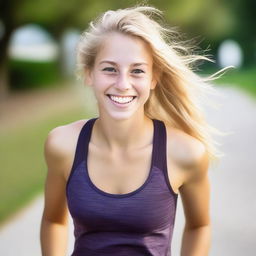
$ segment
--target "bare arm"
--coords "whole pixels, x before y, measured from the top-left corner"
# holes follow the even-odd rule
[[[193,163],[187,171],[189,174],[186,180],[180,189],[181,196],[183,205],[186,222],[182,241],[181,256],[207,256],[209,251],[210,243],[210,227],[209,204],[209,192],[208,169],[208,158],[205,151],[204,151],[195,158]]]
[[[45,256],[62,256],[66,255],[67,241],[67,209],[65,191],[66,181],[64,173],[66,163],[65,154],[61,145],[61,137],[59,132],[59,128],[55,128],[54,130],[50,132],[45,143],[45,159],[48,167],[48,171],[45,186],[45,203],[43,215],[42,217],[40,234],[42,255]]]

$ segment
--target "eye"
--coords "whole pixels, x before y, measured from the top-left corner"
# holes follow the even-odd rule
[[[146,73],[141,69],[135,69],[131,71],[133,72],[132,73],[138,74],[142,73]]]
[[[112,67],[107,67],[101,70],[103,71],[112,72],[116,72],[116,69]]]

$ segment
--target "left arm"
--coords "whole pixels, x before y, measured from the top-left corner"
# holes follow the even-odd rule
[[[209,195],[208,166],[208,157],[205,150],[197,156],[193,161],[193,164],[190,165],[186,171],[187,173],[186,178],[183,184],[180,188],[180,193],[183,205],[185,217],[186,222],[182,240],[181,256],[207,256],[209,251],[210,243],[210,227],[209,204]]]

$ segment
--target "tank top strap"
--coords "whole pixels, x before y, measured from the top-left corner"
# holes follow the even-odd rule
[[[93,118],[86,121],[86,122],[82,128],[78,137],[77,145],[76,148],[75,155],[71,172],[71,176],[73,172],[82,161],[84,161],[86,156],[87,156],[88,146],[90,140],[92,129],[92,127],[94,123],[97,118]]]
[[[162,169],[164,172],[167,171],[166,150],[166,131],[165,124],[161,121],[156,119],[152,119],[153,121],[154,128],[153,145],[153,154],[152,159],[153,163],[152,164],[160,169]],[[74,159],[73,164],[70,175],[69,180],[73,174],[74,171],[80,163],[84,161],[88,153],[88,147],[92,131],[92,129],[93,125],[97,118],[92,118],[87,121],[82,128],[78,137],[78,138]]]
[[[164,172],[167,171],[167,165],[166,150],[166,146],[167,142],[166,141],[167,137],[166,132],[166,128],[164,122],[160,120],[154,119],[153,118],[154,124],[154,130],[155,132],[153,144],[153,165],[164,171]]]

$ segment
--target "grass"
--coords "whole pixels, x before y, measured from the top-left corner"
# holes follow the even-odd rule
[[[44,161],[44,142],[50,130],[57,126],[65,124],[79,119],[83,119],[87,117],[83,110],[79,109],[73,109],[62,114],[53,115],[46,120],[42,120],[38,123],[29,125],[27,128],[17,129],[17,131],[4,134],[0,134],[0,158],[2,169],[0,173],[0,193],[1,197],[0,210],[0,223],[1,223],[27,203],[36,195],[42,192],[46,173],[46,165]]]
[[[230,85],[237,87],[238,87],[251,94],[256,98],[256,66],[251,66],[253,67],[246,68],[239,70],[234,69],[229,71],[218,80],[220,81],[215,81],[219,84]]]
[[[225,74],[218,79],[213,82],[217,85],[236,87],[251,95],[255,98],[256,98],[256,65],[252,66],[251,66],[240,69],[232,69],[228,70]],[[215,68],[211,68],[202,73],[207,74],[211,74],[217,71],[217,69]]]

